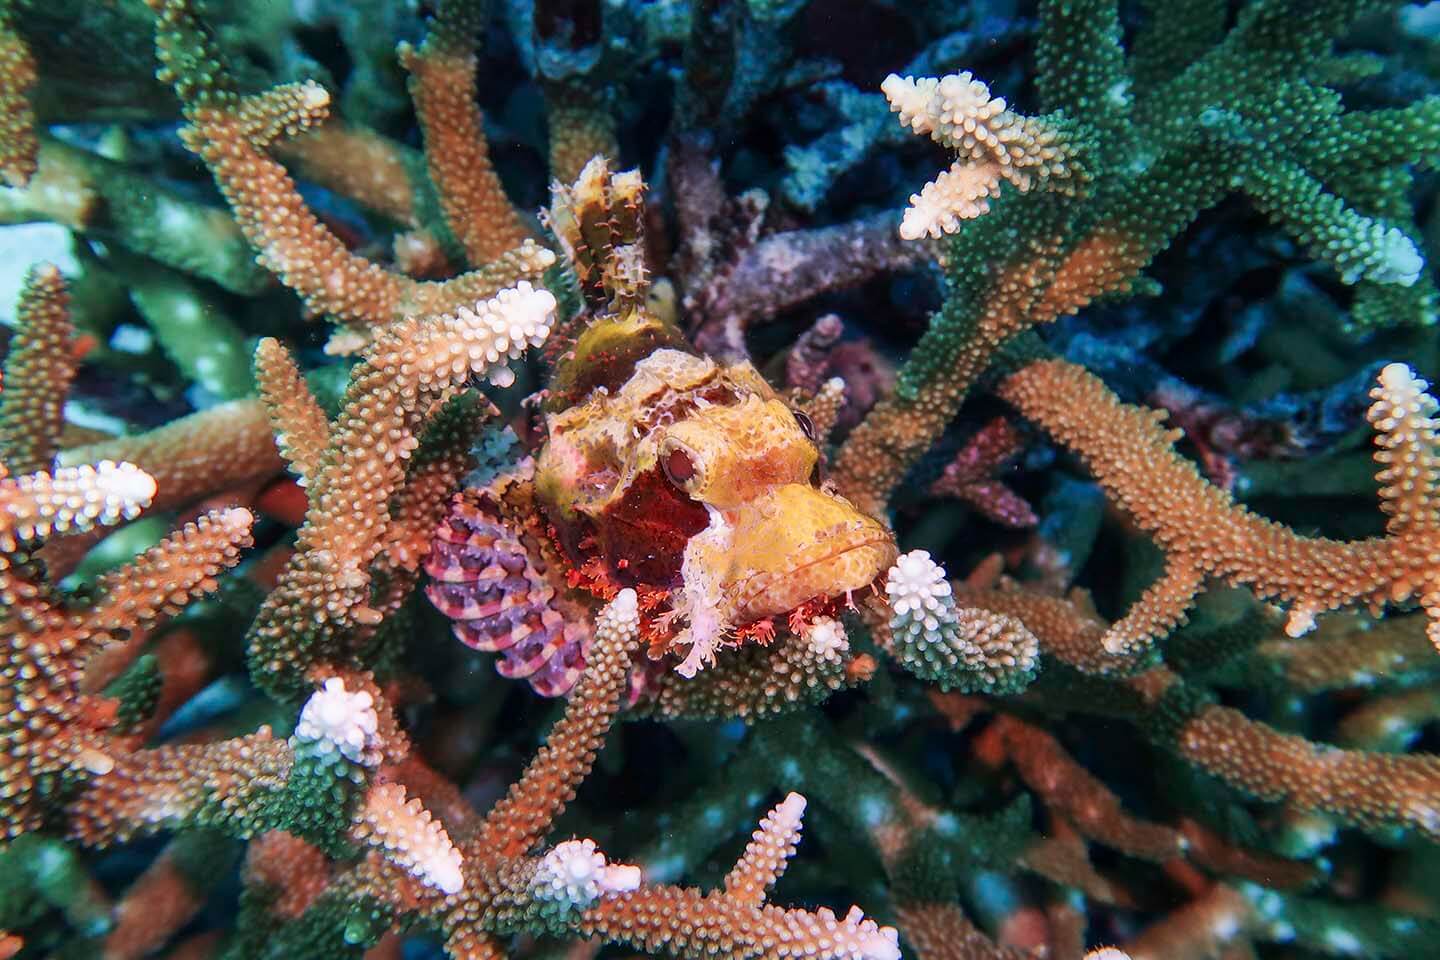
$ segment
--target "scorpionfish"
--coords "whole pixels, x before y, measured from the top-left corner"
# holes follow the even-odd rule
[[[552,370],[544,408],[543,438],[533,456],[462,492],[437,532],[427,567],[432,601],[455,621],[456,636],[472,646],[499,653],[498,669],[505,676],[526,677],[542,695],[564,693],[582,671],[595,605],[625,586],[640,593],[652,658],[691,678],[729,644],[768,641],[778,620],[791,631],[836,612],[851,594],[873,584],[898,556],[892,533],[821,481],[821,445],[806,414],[791,408],[748,361],[725,364],[699,353],[652,301],[642,260],[639,174],[610,174],[598,156],[572,188],[557,187],[549,223],[565,248],[590,307],[571,326],[576,331]]]

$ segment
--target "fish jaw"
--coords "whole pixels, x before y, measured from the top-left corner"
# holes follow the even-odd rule
[[[816,597],[836,597],[868,586],[894,563],[899,554],[892,532],[839,496],[805,484],[785,484],[774,487],[752,501],[725,513],[730,531],[724,557],[712,557],[721,573],[719,587],[729,622],[739,624],[787,612]]]

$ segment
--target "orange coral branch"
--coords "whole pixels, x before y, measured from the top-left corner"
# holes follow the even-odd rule
[[[1159,666],[1124,680],[1132,695],[1100,709],[1114,708],[1143,726],[1156,726],[1154,734],[1187,761],[1239,789],[1266,800],[1286,801],[1302,809],[1322,811],[1346,822],[1365,827],[1402,826],[1431,837],[1440,837],[1440,755],[1393,755],[1341,749],[1280,732],[1231,708],[1200,702],[1176,717],[1174,704],[1195,703],[1198,697],[1177,674]],[[969,605],[986,608],[993,599],[1009,608],[1006,593],[973,591],[964,598]],[[1023,610],[1017,614],[1053,654],[1065,648],[1049,644],[1046,621],[1026,617]],[[1051,605],[1044,609],[1055,621],[1063,620],[1063,608]],[[1072,608],[1072,616],[1088,627],[1091,622],[1086,614]]]
[[[173,421],[146,433],[120,437],[62,451],[59,459],[62,464],[90,463],[102,460],[125,460],[138,466],[155,479],[156,489],[153,510],[174,509],[206,496],[274,476],[284,470],[265,412],[258,399],[230,401]]]
[[[176,861],[173,841],[146,869],[130,887],[114,911],[114,927],[105,938],[102,960],[137,960],[158,949],[205,905],[205,895]]]
[[[150,0],[159,10],[156,43],[163,76],[174,84],[189,123],[182,135],[188,146],[205,160],[247,239],[260,251],[261,262],[301,296],[311,313],[331,316],[350,327],[352,334],[408,316],[438,314],[486,298],[520,277],[535,277],[554,262],[553,254],[529,241],[509,251],[485,267],[443,282],[415,281],[350,252],[311,212],[283,166],[266,152],[272,141],[313,127],[327,116],[330,94],[313,82],[283,85],[245,99],[220,83],[224,72],[207,30],[195,15],[190,0]],[[337,338],[334,350],[351,353],[365,337]]]
[[[1284,800],[1303,809],[1325,811],[1353,824],[1369,827],[1399,825],[1433,838],[1440,838],[1440,757],[1429,755],[1393,755],[1341,749],[1309,741],[1297,735],[1281,733],[1228,707],[1210,706],[1184,724],[1175,740],[1178,754],[1208,772],[1261,799]]]
[[[74,329],[69,316],[69,298],[65,282],[58,269],[50,264],[37,264],[28,271],[18,305],[16,330],[5,359],[3,390],[0,394],[0,461],[13,474],[50,471],[63,426],[63,406],[78,365],[73,347]]]
[[[895,905],[900,927],[907,940],[914,945],[920,960],[1024,960],[1031,956],[1028,952],[998,945],[966,918],[958,905],[952,903],[911,901]]]
[[[216,573],[237,561],[240,549],[249,545],[251,515],[242,508],[205,515],[99,582],[96,602],[76,609],[53,599],[43,584],[26,579],[35,569],[11,556],[0,557],[0,634],[12,639],[0,663],[8,682],[0,685],[0,754],[0,831],[8,839],[41,823],[56,783],[78,783],[110,773],[116,765],[115,744],[104,733],[115,721],[115,703],[82,693],[86,663],[97,651],[130,631],[146,628],[193,597],[214,589]],[[155,490],[149,477],[131,467],[121,486],[141,495],[139,505]],[[102,463],[99,470],[83,467],[61,472],[97,477],[116,465]],[[117,510],[89,515],[88,521],[115,522]],[[0,553],[10,553],[16,544],[0,541]]]
[[[1426,621],[1422,614],[1399,615],[1376,619],[1361,614],[1339,613],[1322,618],[1313,634],[1301,640],[1279,639],[1266,641],[1257,647],[1255,654],[1279,667],[1286,683],[1297,692],[1310,693],[1350,686],[1369,686],[1383,679],[1400,677],[1412,671],[1437,669],[1433,648],[1426,635]]]
[[[1060,238],[1044,237],[1029,241],[1026,250],[1000,269],[977,309],[973,322],[964,323],[942,311],[915,352],[926,354],[927,368],[937,372],[910,391],[901,390],[877,404],[848,438],[837,456],[833,477],[841,492],[867,514],[883,516],[891,494],[911,466],[931,447],[957,412],[971,386],[988,367],[998,347],[1016,333],[1080,309],[1102,293],[1123,288],[1149,255],[1110,230],[1100,229],[1071,246]],[[965,310],[964,305],[946,309]]]
[[[724,880],[724,888],[727,895],[738,900],[759,904],[764,902],[767,892],[783,874],[799,842],[801,821],[806,805],[804,796],[791,792],[783,802],[768,813],[754,833],[741,858]]]
[[[1099,676],[1115,676],[1131,672],[1137,667],[1133,660],[1108,653],[1101,643],[1108,625],[1096,615],[1087,598],[1077,592],[1068,599],[1018,589],[1004,590],[981,590],[955,583],[954,594],[956,604],[961,607],[978,607],[1020,619],[1041,642],[1042,649],[1083,673]]]
[[[420,226],[415,204],[416,184],[411,180],[420,170],[422,160],[413,149],[367,129],[333,119],[273,145],[278,154],[296,163],[302,177],[350,198],[373,211],[405,226]]]
[[[447,221],[461,243],[471,264],[485,264],[520,246],[528,236],[489,159],[482,118],[474,97],[476,81],[475,37],[480,27],[480,4],[465,0],[444,0],[426,39],[418,50],[402,44],[399,59],[410,74],[409,88],[425,143],[428,168]]]
[[[247,848],[243,874],[246,885],[265,888],[275,896],[269,902],[270,913],[291,920],[298,917],[325,891],[331,880],[329,861],[319,849],[290,833],[280,830],[270,830],[252,839]]]
[[[419,434],[433,407],[444,395],[479,375],[506,382],[514,376],[505,363],[546,337],[555,307],[554,296],[523,283],[486,302],[450,315],[401,321],[383,333],[352,373],[345,402],[330,430],[330,442],[309,482],[308,510],[297,539],[297,550],[250,630],[251,666],[268,680],[297,690],[309,665],[329,659],[339,665],[349,661],[351,632],[361,634],[381,621],[384,613],[373,604],[371,564],[389,544],[413,541],[413,530],[392,528],[391,499],[406,483],[406,463],[420,444]],[[433,489],[415,508],[426,510],[436,501]],[[398,548],[408,556],[419,557],[411,547]]]
[[[1389,751],[1402,750],[1418,736],[1425,725],[1440,716],[1440,685],[1431,684],[1374,698],[1343,717],[1337,726],[1336,737],[1341,744],[1360,749]]]
[[[228,741],[193,745],[164,746],[123,756],[102,776],[96,777],[67,808],[69,836],[87,845],[104,845],[179,826],[208,805],[223,804],[230,821],[230,832],[243,837],[254,831],[247,818],[263,806],[262,800],[282,788],[294,762],[293,750],[285,741],[275,739],[267,726],[255,733]]]
[[[20,542],[53,535],[79,532],[133,518],[151,502],[156,490],[154,479],[129,463],[104,460],[94,464],[11,477],[0,462],[0,552],[16,551]],[[0,584],[6,580],[4,568],[0,566]]]
[[[1223,949],[1248,942],[1260,918],[1249,900],[1233,888],[1217,883],[1209,891],[1150,927],[1124,947],[1131,960],[1204,960],[1220,956]]]
[[[579,925],[582,935],[601,935],[608,940],[628,943],[648,952],[670,952],[683,945],[687,956],[707,955],[734,960],[766,954],[777,956],[845,956],[868,960],[895,960],[900,953],[893,943],[868,920],[869,929],[859,928],[858,908],[843,919],[824,907],[813,913],[742,902],[719,893],[703,894],[695,889],[668,886],[649,886],[632,893],[603,899],[585,913]]]
[[[1431,617],[1430,639],[1440,647],[1440,566],[1435,561],[1440,520],[1435,499],[1434,403],[1423,393],[1425,385],[1400,364],[1385,368],[1369,416],[1378,431],[1376,460],[1383,465],[1381,506],[1390,517],[1386,537],[1348,543],[1303,537],[1236,504],[1227,492],[1204,481],[1194,465],[1178,456],[1171,445],[1181,434],[1158,426],[1164,414],[1126,405],[1083,368],[1059,360],[1034,363],[1005,379],[998,393],[1080,456],[1113,501],[1166,552],[1166,573],[1104,637],[1107,651],[1134,654],[1181,621],[1207,574],[1245,585],[1261,596],[1291,603],[1287,631],[1296,636],[1311,627],[1316,613],[1359,602],[1375,608],[1419,594]]]
[[[1123,810],[1118,797],[1072,758],[1055,738],[1042,729],[1010,716],[1000,716],[995,721],[1010,759],[1028,786],[1052,808],[1067,817],[1088,837],[1134,857],[1160,862],[1181,856],[1185,845],[1179,833],[1170,827],[1136,818]]]
[[[212,592],[216,587],[215,575],[238,562],[240,551],[251,544],[249,533],[254,518],[246,508],[232,508],[202,516],[96,583],[101,599],[86,612],[90,635],[117,637],[179,611],[192,597]]]
[[[278,448],[303,487],[314,472],[329,441],[329,421],[305,383],[304,379],[289,352],[274,338],[264,338],[257,343],[254,366],[257,386]]]
[[[9,3],[0,12],[0,175],[10,187],[25,187],[36,171],[38,164],[38,145],[35,114],[30,98],[38,77],[36,64],[27,44],[15,29]]]
[[[553,820],[573,798],[575,789],[588,772],[619,708],[620,693],[624,687],[632,656],[639,644],[639,613],[634,591],[626,589],[616,596],[597,618],[596,633],[586,670],[571,696],[570,704],[563,717],[551,730],[544,745],[501,801],[490,811],[475,838],[466,847],[467,856],[472,850],[478,855],[518,856],[545,836]]]

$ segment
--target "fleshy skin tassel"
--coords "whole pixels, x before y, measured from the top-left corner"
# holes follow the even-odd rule
[[[1009,3],[489,2],[0,1],[0,274],[0,521],[0,957],[570,960],[621,953],[691,960],[1215,960],[1333,956],[1411,960],[1440,944],[1440,424],[1434,268],[1440,128],[1435,6],[1390,0],[1020,0]]]

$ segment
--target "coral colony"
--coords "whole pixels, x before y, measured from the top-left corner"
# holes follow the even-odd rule
[[[704,960],[1157,960],[1440,956],[1440,410],[1424,377],[1440,373],[1432,249],[1440,235],[1440,4],[1368,0],[470,0],[345,2],[10,0],[0,3],[0,212],[16,301],[0,342],[0,958],[580,958],[645,954]]]

